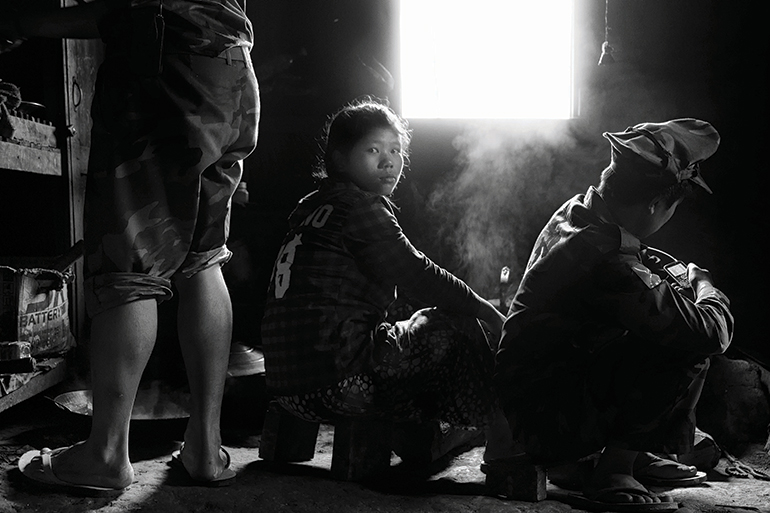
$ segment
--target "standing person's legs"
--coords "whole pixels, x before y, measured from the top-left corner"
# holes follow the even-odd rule
[[[85,212],[86,226],[86,301],[93,320],[91,345],[94,398],[94,427],[88,440],[67,449],[53,451],[50,468],[44,469],[47,459],[33,450],[34,460],[25,475],[41,482],[61,481],[122,489],[133,481],[133,471],[128,460],[128,424],[138,384],[154,345],[157,328],[157,301],[171,297],[170,277],[183,275],[179,282],[186,334],[179,334],[186,351],[186,363],[194,379],[195,410],[187,437],[193,450],[184,453],[206,463],[190,465],[194,477],[220,476],[222,464],[213,456],[219,448],[219,406],[213,403],[221,399],[229,350],[231,313],[219,266],[230,257],[225,247],[229,202],[242,173],[240,163],[255,147],[259,106],[256,79],[250,62],[227,63],[223,60],[192,56],[168,57],[163,77],[149,82],[130,76],[118,55],[103,62],[96,88]],[[202,90],[202,95],[178,94],[178,85],[194,79],[189,90]],[[200,348],[203,340],[211,345],[211,354]],[[231,123],[222,123],[223,112],[229,113]],[[211,301],[218,306],[206,310],[202,304]],[[211,379],[219,371],[222,382]]]
[[[157,323],[157,304],[154,298],[127,303],[104,311],[93,317],[90,345],[91,368],[93,395],[93,419],[89,437],[84,441],[65,449],[55,450],[51,456],[51,470],[57,478],[68,483],[117,489],[121,489],[131,484],[134,476],[128,454],[129,421],[139,382],[155,343]]]
[[[232,311],[230,299],[219,264],[207,268],[188,278],[178,277],[175,281],[179,294],[178,332],[191,392],[191,411],[185,435],[185,447],[182,458],[186,469],[194,479],[207,481],[221,477],[226,462],[220,450],[221,443],[220,428],[221,405],[226,377],[232,327]]]
[[[111,465],[113,473],[130,471],[131,479],[133,475],[128,457],[128,441],[130,417],[140,380],[150,356],[156,339],[157,329],[157,302],[153,299],[135,301],[112,308],[94,316],[92,323],[90,346],[91,369],[93,396],[93,417],[90,435],[84,445],[91,450],[93,455],[102,457],[104,462]],[[120,483],[115,475],[114,486],[127,486],[131,481]],[[81,460],[79,472],[87,469],[95,472]]]
[[[179,293],[178,332],[191,391],[191,414],[185,434],[185,445],[178,457],[192,478],[199,481],[222,482],[234,477],[232,470],[226,469],[228,457],[221,448],[220,424],[221,408],[230,350],[232,330],[232,305],[220,266],[229,260],[230,253],[225,246],[228,237],[231,199],[242,174],[242,161],[252,152],[256,145],[259,104],[256,81],[250,61],[227,63],[223,60],[189,56],[168,66],[181,69],[180,80],[194,76],[199,88],[207,92],[205,102],[196,103],[183,95],[174,99],[181,111],[193,113],[187,121],[191,126],[188,136],[190,146],[197,149],[208,159],[215,155],[214,161],[204,160],[206,165],[198,176],[197,191],[196,220],[187,258],[174,275],[174,282]],[[222,119],[231,119],[229,124],[222,123]]]
[[[220,268],[231,255],[225,245],[228,237],[231,198],[242,175],[242,162],[256,146],[259,105],[256,79],[246,51],[243,62],[187,55],[169,56],[164,65],[164,73],[172,90],[167,90],[169,104],[184,116],[174,121],[184,127],[181,145],[169,154],[173,163],[184,155],[183,163],[192,166],[183,172],[186,186],[194,187],[194,194],[179,185],[177,175],[168,172],[167,197],[172,210],[185,219],[194,219],[188,245],[186,259],[175,270],[173,277],[180,298],[177,327],[191,392],[191,414],[185,434],[185,446],[172,459],[172,464],[181,464],[193,480],[222,485],[236,475],[227,467],[229,457],[221,448],[220,424],[221,408],[232,334],[232,305]],[[200,95],[185,94],[188,90],[177,86],[187,82],[191,90],[199,91]]]

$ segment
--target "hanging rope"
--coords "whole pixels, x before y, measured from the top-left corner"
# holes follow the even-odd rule
[[[608,18],[609,6],[609,0],[605,0],[605,13],[604,20],[605,28],[604,41],[602,45],[602,49],[600,59],[599,57],[598,65],[603,65],[610,64],[615,62],[614,58],[612,54],[613,50],[609,43],[609,31],[610,31]]]

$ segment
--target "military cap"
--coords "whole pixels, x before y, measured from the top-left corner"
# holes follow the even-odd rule
[[[623,132],[612,133],[606,132],[602,135],[608,139],[612,147],[612,163],[618,162],[626,158],[640,157],[652,166],[629,167],[643,173],[651,179],[669,180],[673,183],[689,180],[697,184],[710,193],[712,192],[699,173],[699,164],[715,153],[720,141],[720,136],[713,126],[707,122],[691,118],[682,118],[659,123],[642,123],[628,128]]]

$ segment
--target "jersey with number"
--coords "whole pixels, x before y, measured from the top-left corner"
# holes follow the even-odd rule
[[[267,385],[273,393],[280,395],[306,393],[338,382],[346,377],[363,372],[372,365],[372,331],[386,316],[386,310],[396,297],[396,287],[412,299],[460,313],[476,316],[480,299],[466,284],[438,266],[412,246],[401,230],[389,200],[379,195],[363,191],[353,184],[325,180],[319,190],[302,199],[289,219],[290,229],[279,252],[272,275],[262,327],[262,340],[265,356]]]

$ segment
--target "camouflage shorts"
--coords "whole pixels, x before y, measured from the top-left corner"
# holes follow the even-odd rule
[[[92,110],[93,124],[85,206],[85,256],[86,302],[90,315],[139,299],[168,299],[171,295],[171,278],[178,274],[188,277],[208,267],[226,262],[230,254],[225,245],[229,228],[230,200],[242,174],[242,160],[255,149],[260,106],[256,78],[246,51],[245,61],[180,54],[164,56],[163,74],[152,78],[138,78],[130,74],[121,55],[109,55],[99,70]]]

